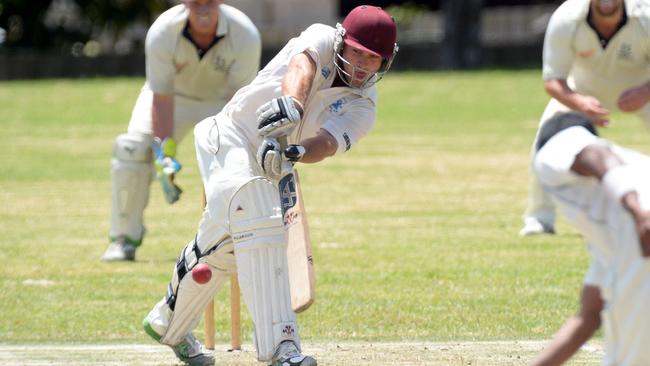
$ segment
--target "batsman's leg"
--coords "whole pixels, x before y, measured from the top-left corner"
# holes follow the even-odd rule
[[[224,263],[234,264],[234,258],[232,254],[232,243],[228,241],[222,242],[210,251],[206,256],[200,257],[196,241],[192,241],[182,251],[175,268],[172,280],[169,285],[166,296],[154,306],[143,322],[144,329],[150,336],[159,342],[170,346],[180,360],[190,365],[214,365],[214,358],[212,354],[204,349],[191,333],[198,323],[203,309],[225,282],[232,267],[224,268]],[[213,275],[207,283],[200,284],[195,281],[191,273],[192,269],[198,263],[208,263]]]
[[[134,260],[136,248],[141,244],[144,232],[143,219],[143,213],[149,199],[149,188],[152,176],[152,162],[151,139],[149,135],[134,133],[120,134],[114,142],[112,164],[112,206],[111,225],[109,234],[111,243],[101,260],[108,261]]]
[[[235,245],[235,254],[241,291],[254,323],[254,342],[256,346],[258,360],[279,365],[316,365],[316,361],[311,357],[302,355],[300,351],[300,342],[296,317],[291,306],[287,266],[286,245],[286,233],[283,226],[279,204],[279,194],[277,188],[265,178],[255,177],[236,190],[229,205],[230,229]]]

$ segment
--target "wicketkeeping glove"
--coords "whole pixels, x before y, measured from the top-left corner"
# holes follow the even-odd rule
[[[256,112],[258,125],[258,132],[261,138],[277,138],[281,136],[289,135],[292,131],[299,123],[302,117],[302,107],[290,96],[284,96],[275,98],[261,106]]]
[[[176,143],[174,139],[170,137],[165,138],[162,142],[157,136],[153,141],[154,165],[157,173],[157,177],[161,184],[166,201],[171,204],[177,201],[180,197],[182,190],[179,186],[174,183],[175,174],[181,170],[182,166],[175,158],[176,152]]]

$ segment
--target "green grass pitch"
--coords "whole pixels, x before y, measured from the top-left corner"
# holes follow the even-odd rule
[[[575,311],[582,277],[589,262],[579,235],[562,220],[556,237],[520,239],[517,235],[526,201],[528,152],[546,100],[538,70],[528,71],[487,71],[467,73],[391,73],[379,85],[380,102],[375,130],[350,152],[315,166],[300,167],[307,212],[312,230],[317,281],[317,301],[310,310],[299,316],[305,341],[419,341],[548,339],[564,320]],[[150,343],[140,326],[142,317],[164,293],[178,252],[194,235],[200,214],[201,192],[191,136],[181,143],[179,159],[185,166],[177,181],[186,191],[178,204],[167,206],[155,181],[145,219],[148,231],[135,263],[106,264],[98,261],[107,244],[110,209],[110,161],[113,138],[125,131],[142,79],[62,80],[2,82],[0,89],[0,135],[3,140],[0,157],[0,343]],[[647,153],[648,136],[637,119],[617,115],[605,135]],[[217,342],[228,342],[227,289],[217,295]],[[251,318],[243,314],[243,336],[250,342]]]

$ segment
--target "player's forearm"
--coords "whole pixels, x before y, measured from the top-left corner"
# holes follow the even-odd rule
[[[174,97],[173,95],[163,95],[154,93],[152,105],[152,127],[154,136],[158,137],[162,140],[173,135]]]
[[[558,332],[553,340],[545,349],[542,353],[530,366],[557,366],[561,365],[574,355],[585,342],[591,338],[600,325],[599,319],[585,318],[578,315],[568,320]]]
[[[302,141],[301,144],[305,149],[305,153],[300,162],[303,163],[316,163],[321,161],[328,157],[332,156],[336,153],[337,147],[336,139],[328,132],[324,130],[320,130],[319,134],[314,137]]]
[[[561,79],[552,79],[544,82],[544,86],[547,93],[552,97],[571,109],[580,111],[580,99],[581,95],[572,90],[568,85],[566,80]]]
[[[310,92],[316,71],[316,63],[305,53],[301,53],[293,56],[288,66],[287,72],[284,77],[282,83],[282,94],[292,96],[304,107],[305,104]]]

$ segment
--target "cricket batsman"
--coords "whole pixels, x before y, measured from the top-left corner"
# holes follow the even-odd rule
[[[278,181],[285,173],[286,163],[316,163],[328,157],[348,151],[369,132],[375,122],[377,106],[376,84],[390,68],[397,51],[395,22],[387,12],[378,7],[365,5],[354,8],[337,27],[317,24],[312,25],[295,38],[291,39],[250,84],[240,89],[219,114],[201,121],[195,128],[196,151],[207,199],[207,203],[195,237],[181,251],[165,296],[153,308],[144,320],[144,328],[152,338],[171,347],[179,359],[190,365],[213,365],[214,356],[204,350],[191,333],[198,322],[203,309],[233,271],[237,272],[243,297],[254,324],[254,341],[259,361],[276,366],[316,366],[316,359],[302,354],[297,320],[291,306],[287,268],[287,238],[282,218]],[[211,279],[205,284],[196,283],[188,273],[199,263],[207,263],[212,271]]]
[[[145,231],[143,214],[149,198],[149,189],[154,169],[161,184],[167,202],[173,203],[180,198],[181,190],[174,181],[182,166],[176,159],[177,145],[197,122],[218,112],[239,88],[249,83],[255,76],[260,67],[261,41],[258,31],[247,16],[233,7],[223,4],[221,0],[181,0],[181,4],[173,7],[159,16],[147,33],[145,49],[146,61],[146,81],[135,103],[127,133],[117,136],[113,146],[112,169],[112,211],[109,235],[110,245],[102,257],[103,261],[117,261],[134,260],[136,249],[141,245]]]
[[[650,302],[650,157],[620,147],[598,137],[594,126],[588,116],[572,112],[555,115],[543,126],[539,133],[533,165],[545,191],[573,225],[579,230],[586,240],[593,262],[585,280],[585,288],[591,288],[592,294],[583,293],[584,309],[602,309],[602,316],[605,333],[605,352],[603,366],[631,366],[650,365],[650,318],[648,312]],[[564,327],[562,336],[573,339],[574,345],[586,340],[574,331],[580,328],[592,334],[600,323],[591,310],[587,311],[591,324],[568,324]],[[576,349],[567,343],[564,356],[557,351],[553,358],[559,362],[551,362],[550,354],[545,356],[537,365],[559,365]]]

